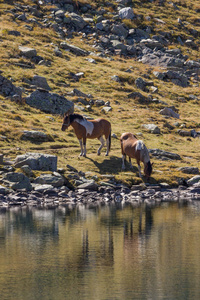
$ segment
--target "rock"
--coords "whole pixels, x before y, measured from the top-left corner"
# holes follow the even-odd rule
[[[9,193],[9,189],[1,185],[0,186],[0,194],[3,195],[8,194]]]
[[[60,47],[63,49],[68,50],[75,54],[76,55],[81,56],[85,56],[89,54],[89,52],[73,45],[69,44],[65,42],[61,42]]]
[[[158,126],[154,124],[143,124],[142,127],[143,127],[149,131],[154,134],[160,134],[160,130]]]
[[[124,8],[123,8],[119,10],[119,17],[122,19],[130,19],[132,20],[135,16],[133,12],[133,9],[130,7],[126,7]]]
[[[54,189],[53,188],[53,186],[49,184],[33,184],[33,186],[34,190],[40,193],[42,193],[48,190]]]
[[[32,190],[32,187],[28,177],[23,174],[24,173],[14,172],[8,172],[2,179],[4,184],[8,184],[9,188],[13,189],[14,190],[19,190],[26,189],[24,190],[28,191]]]
[[[179,154],[177,154],[166,151],[158,149],[149,149],[149,153],[153,156],[158,156],[156,157],[163,159],[161,158],[165,158],[175,160],[180,160],[181,158]]]
[[[98,185],[96,184],[94,180],[88,180],[88,181],[84,183],[79,185],[77,188],[78,189],[85,189],[92,190],[96,190],[98,189]]]
[[[194,129],[190,131],[184,130],[179,130],[177,131],[179,135],[184,136],[182,137],[189,136],[195,138],[196,138],[198,134],[197,133]]]
[[[126,38],[128,35],[129,34],[128,29],[127,29],[122,25],[124,24],[120,24],[118,25],[114,24],[111,29],[111,32],[116,35],[121,37]]]
[[[200,182],[200,176],[198,175],[197,175],[193,177],[188,180],[187,179],[187,184],[190,185],[190,186]]]
[[[53,141],[53,138],[49,135],[43,132],[37,131],[32,131],[34,130],[30,131],[27,130],[23,131],[23,133],[21,137],[22,140],[29,140],[37,143],[38,141],[39,143],[42,142]]]
[[[1,94],[6,97],[8,96],[13,97],[14,95],[18,95],[21,100],[22,95],[22,91],[21,88],[15,87],[11,81],[4,77],[0,74],[0,94]]]
[[[36,153],[25,153],[27,154],[17,156],[14,162],[15,167],[17,168],[27,165],[33,170],[52,171],[56,171],[57,169],[57,157],[53,155]]]
[[[177,169],[177,170],[187,174],[199,174],[199,170],[198,167],[181,167]]]
[[[171,108],[166,107],[158,112],[160,113],[160,114],[175,118],[179,119],[179,114],[178,114],[171,109]]]
[[[32,84],[43,89],[47,90],[51,90],[51,89],[48,84],[46,78],[41,76],[35,75],[32,80]]]
[[[120,76],[114,75],[111,77],[111,80],[118,82],[122,82],[121,81],[119,77]]]
[[[28,58],[32,58],[36,56],[37,56],[37,51],[35,49],[27,47],[21,46],[19,46],[19,48],[21,55],[22,55]]]
[[[106,106],[102,108],[101,111],[107,113],[110,111],[112,111],[112,107]]]
[[[82,17],[77,14],[73,12],[67,15],[69,16],[71,20],[71,24],[75,29],[75,30],[79,31],[83,29],[87,24]]]
[[[21,165],[21,171],[22,169],[23,173],[26,173],[24,174],[28,177],[33,177],[34,175],[34,174],[31,168],[27,165],[23,165],[22,167]]]
[[[45,184],[52,185],[54,187],[59,187],[63,186],[65,181],[63,177],[63,176],[56,172],[56,174],[43,174],[38,177],[34,180],[34,183],[41,184]]]
[[[27,104],[38,109],[47,113],[55,114],[59,114],[63,115],[63,113],[68,112],[73,112],[74,108],[74,103],[68,100],[64,97],[54,93],[49,93],[48,91],[44,90],[37,90],[32,93],[25,99]]]

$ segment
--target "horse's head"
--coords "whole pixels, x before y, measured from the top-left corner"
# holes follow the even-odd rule
[[[63,121],[63,123],[61,129],[63,132],[64,130],[65,132],[66,128],[67,130],[70,125],[70,117],[69,113],[65,115]]]
[[[144,171],[144,175],[148,178],[151,176],[153,163],[151,164],[150,160],[149,162],[145,164]]]

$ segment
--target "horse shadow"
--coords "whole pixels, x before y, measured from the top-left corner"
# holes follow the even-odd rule
[[[108,173],[111,174],[118,174],[121,172],[122,172],[122,162],[121,158],[115,156],[111,156],[103,160],[103,162],[100,162],[100,163],[90,157],[87,156],[86,158],[90,160],[98,169],[101,175],[102,174]],[[139,176],[139,174],[137,166],[132,165],[132,167],[130,167],[128,162],[126,160],[126,170],[123,171],[124,172],[131,172]],[[144,183],[148,183],[155,184],[156,182],[156,180],[151,176],[150,178],[146,178],[143,174],[141,179]]]
[[[117,173],[121,172],[121,159],[119,157],[113,156],[111,156],[107,158],[102,162],[98,162],[89,157],[86,158],[93,162],[95,166],[99,169],[100,174],[104,174],[108,172],[111,174],[119,174]]]

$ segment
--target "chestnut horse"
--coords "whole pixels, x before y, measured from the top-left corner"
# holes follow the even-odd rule
[[[77,114],[67,114],[64,118],[61,130],[64,131],[71,125],[73,128],[78,139],[80,144],[81,150],[80,156],[82,156],[86,157],[86,139],[89,138],[91,139],[98,138],[101,143],[101,144],[97,152],[98,155],[100,155],[100,152],[103,147],[105,143],[104,137],[105,135],[107,148],[106,155],[106,157],[109,153],[111,145],[111,126],[110,122],[102,118],[97,119],[88,121],[88,120],[81,115]]]
[[[135,158],[137,162],[139,173],[140,178],[141,176],[141,171],[140,162],[143,162],[144,166],[144,173],[147,178],[151,176],[152,170],[152,165],[154,164],[151,164],[148,150],[143,142],[143,141],[137,139],[137,137],[133,134],[129,132],[126,132],[121,135],[120,139],[122,156],[122,168],[124,171],[125,167],[125,163],[126,155],[130,156],[129,157],[129,161],[132,168],[131,159],[131,158]]]

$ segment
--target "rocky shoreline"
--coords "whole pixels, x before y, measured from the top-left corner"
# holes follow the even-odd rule
[[[200,175],[196,175],[187,180],[182,179],[176,188],[171,187],[166,183],[160,183],[156,184],[144,183],[133,185],[130,187],[116,181],[114,176],[110,174],[101,175],[101,179],[95,175],[93,176],[88,172],[79,172],[73,167],[67,164],[66,169],[57,169],[57,157],[52,155],[39,153],[27,153],[24,155],[18,155],[14,161],[4,161],[3,156],[1,154],[0,169],[0,208],[8,208],[14,206],[25,206],[56,207],[60,205],[68,205],[87,204],[102,205],[114,203],[123,204],[131,204],[136,206],[144,203],[150,205],[154,205],[163,202],[171,202],[200,200]],[[194,173],[199,174],[199,170],[186,170]],[[40,172],[38,177],[35,171]]]
[[[99,186],[96,190],[85,188],[78,188],[71,190],[65,186],[59,188],[51,187],[47,185],[41,185],[37,190],[27,191],[22,190],[20,191],[9,190],[4,187],[0,186],[0,208],[10,208],[14,206],[37,206],[47,208],[55,208],[59,206],[73,206],[82,204],[83,205],[96,205],[123,204],[130,204],[134,206],[138,206],[144,203],[151,206],[157,205],[163,202],[183,202],[200,201],[200,182],[188,187],[181,185],[177,188],[163,187],[160,185],[135,185],[130,188],[120,185],[114,187],[108,186]]]

